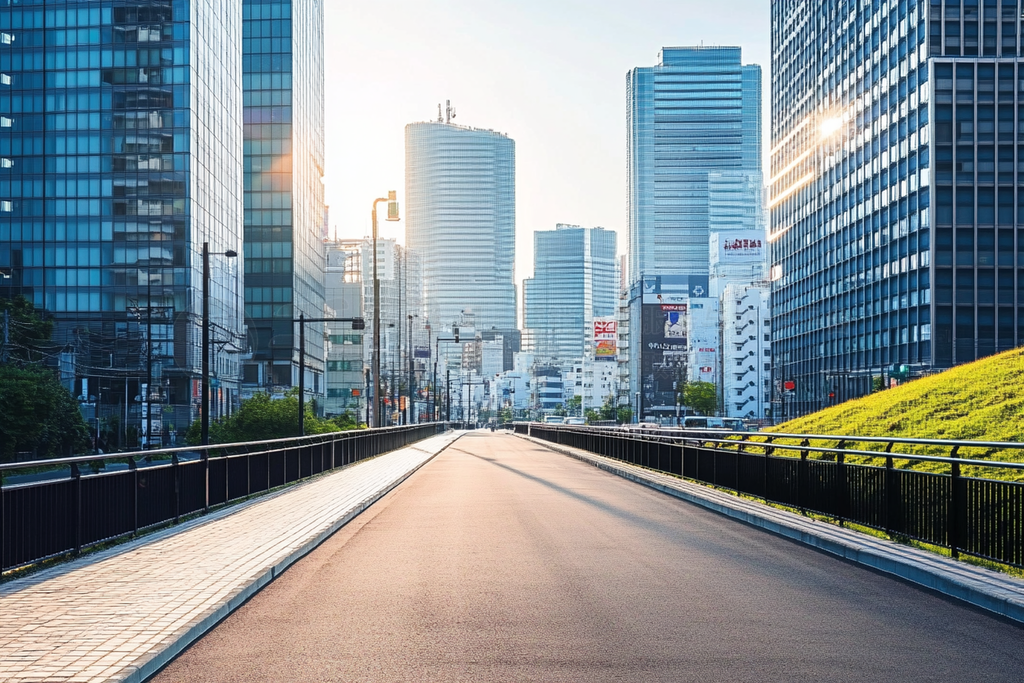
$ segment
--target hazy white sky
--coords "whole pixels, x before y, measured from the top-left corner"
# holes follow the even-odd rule
[[[696,45],[741,45],[744,62],[762,65],[764,94],[769,88],[769,0],[631,0],[522,0],[495,2],[484,0],[326,0],[326,200],[330,207],[330,224],[340,238],[369,235],[371,201],[394,188],[404,200],[404,125],[436,118],[438,103],[450,99],[458,114],[455,123],[505,132],[516,142],[516,281],[532,274],[533,231],[552,229],[559,222],[610,228],[618,232],[620,254],[625,250],[626,227],[625,112],[625,77],[631,67],[655,65],[661,46]],[[381,236],[404,238],[404,223],[381,223]]]

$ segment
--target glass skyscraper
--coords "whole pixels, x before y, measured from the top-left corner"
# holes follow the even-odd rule
[[[211,252],[241,251],[242,173],[240,4],[205,0],[158,0],[74,2],[24,0],[0,12],[0,296],[24,295],[55,318],[54,342],[62,348],[62,377],[84,404],[87,417],[98,418],[101,447],[138,445],[146,396],[152,403],[153,434],[183,431],[198,414],[202,296],[202,244],[209,241]],[[211,311],[216,349],[210,366],[218,378],[213,394],[215,415],[235,403],[242,324],[240,264],[222,255],[211,257]]]
[[[409,124],[405,131],[406,167],[406,244],[422,258],[424,303],[429,320],[437,329],[448,328],[459,320],[463,311],[473,311],[477,330],[512,330],[516,328],[516,292],[514,282],[515,232],[515,143],[504,134],[439,121]]]
[[[618,286],[615,233],[610,230],[559,224],[554,231],[535,231],[534,236],[534,277],[524,280],[524,326],[533,343],[532,351],[539,362],[546,364],[557,364],[583,359],[587,328],[597,318],[614,316],[618,303]]]
[[[1024,242],[1019,233],[1024,202],[1017,173],[1024,170],[1020,143],[1024,141],[1024,73],[1018,64],[1023,30],[1020,3],[1001,0],[851,1],[819,5],[788,1],[772,2],[773,102],[771,213],[774,383],[794,382],[794,390],[776,396],[778,408],[793,416],[870,391],[873,382],[890,380],[893,367],[906,365],[910,375],[948,367],[1024,343]]]
[[[634,283],[646,275],[708,275],[708,233],[717,229],[755,229],[763,224],[761,205],[761,67],[741,64],[741,49],[734,47],[663,47],[658,66],[634,68],[627,75],[629,278]]]
[[[323,183],[324,143],[323,3],[319,0],[244,0],[242,51],[243,66],[245,195],[244,232],[245,266],[245,311],[250,355],[244,362],[243,390],[247,395],[258,390],[280,391],[298,385],[298,317],[324,318],[324,254],[321,238],[325,215]],[[324,362],[323,325],[306,324],[306,390],[315,395],[323,395]]]

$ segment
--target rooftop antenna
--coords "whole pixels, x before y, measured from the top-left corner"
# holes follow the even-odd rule
[[[439,102],[438,104],[438,118],[437,120],[440,124],[443,120],[441,104]]]
[[[450,100],[446,100],[446,123],[451,123],[451,120],[455,118],[456,115],[455,110],[451,105]]]

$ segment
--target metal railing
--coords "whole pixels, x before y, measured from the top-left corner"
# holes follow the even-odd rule
[[[1024,482],[981,476],[964,476],[961,469],[969,467],[980,475],[996,470],[1024,472],[1024,462],[963,458],[959,451],[973,449],[1024,454],[1024,443],[1018,443],[767,433],[735,433],[688,430],[638,433],[625,430],[516,423],[516,432],[703,483],[836,520],[884,531],[896,539],[910,539],[949,549],[953,557],[968,555],[1018,567],[1024,566]],[[938,463],[943,471],[911,470],[909,463]],[[913,448],[946,451],[947,456],[905,452]],[[849,447],[858,444],[876,445],[883,450]]]
[[[0,484],[0,570],[14,569],[132,535],[222,505],[385,453],[440,433],[448,427],[441,422],[420,425],[339,432],[295,438],[71,458],[0,464],[0,475],[6,483]]]

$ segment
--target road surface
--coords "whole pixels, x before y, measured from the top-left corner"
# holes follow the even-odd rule
[[[467,681],[761,681],[1024,681],[1024,628],[936,595],[671,498],[513,436],[480,432],[467,435],[287,572],[183,654],[154,679],[161,683],[251,681]]]

